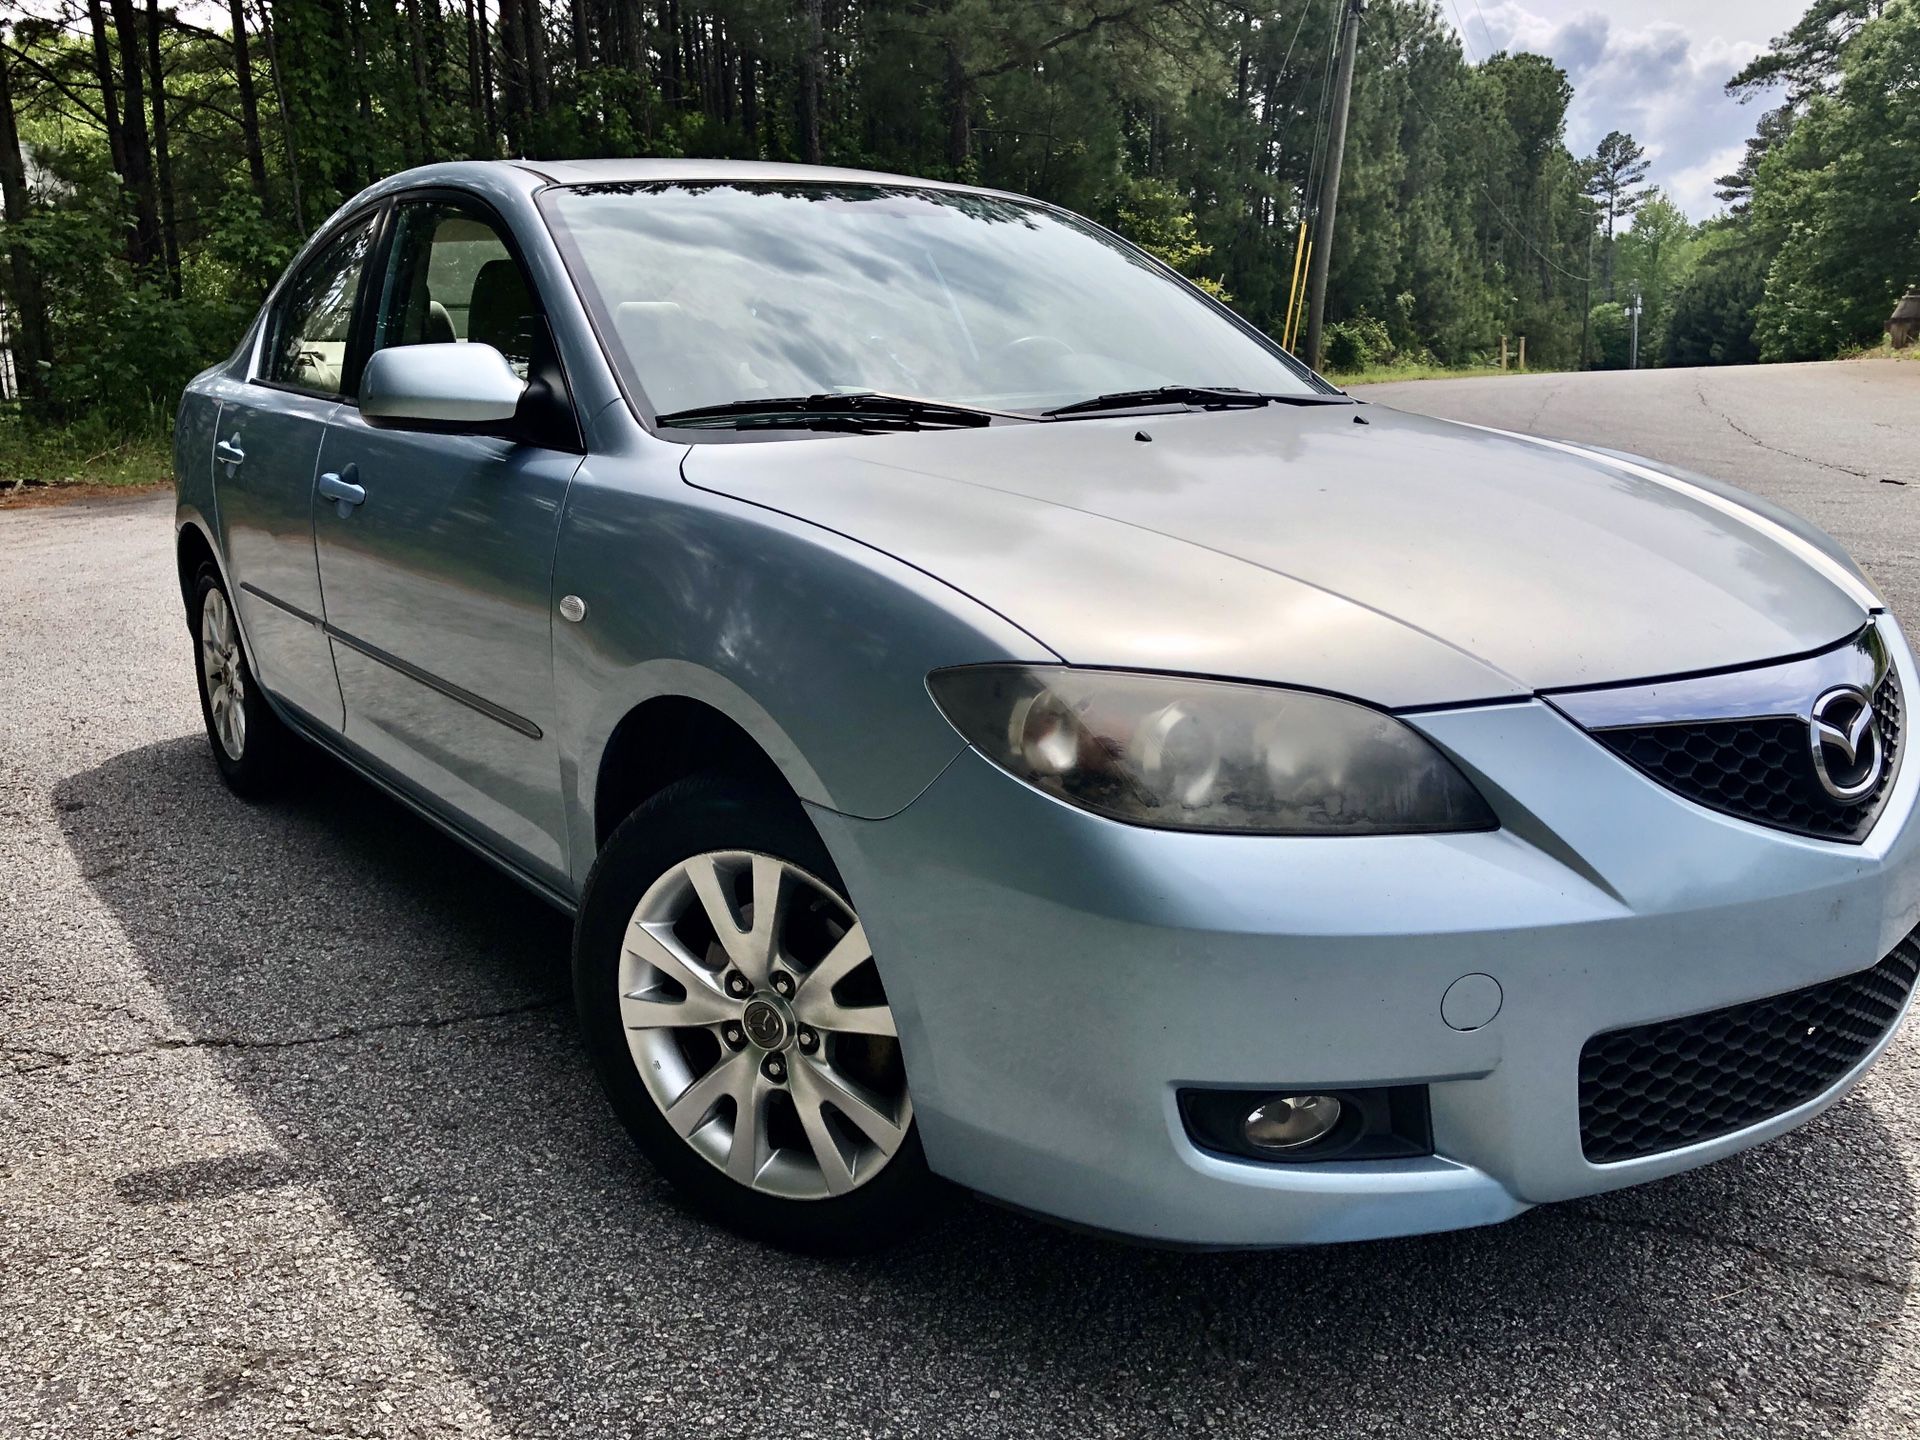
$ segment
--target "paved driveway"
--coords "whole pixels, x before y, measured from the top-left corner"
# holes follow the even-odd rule
[[[200,736],[162,498],[0,514],[0,1435],[1221,1435],[1911,1435],[1920,1430],[1920,1306],[1914,1298],[1920,1039],[1904,1037],[1854,1098],[1782,1142],[1691,1176],[1455,1236],[1267,1255],[1164,1254],[1071,1235],[968,1201],[906,1250],[845,1264],[793,1259],[717,1234],[683,1213],[618,1132],[596,1092],[566,1008],[566,925],[435,833],[326,762],[290,803],[251,809],[222,790]],[[1920,598],[1920,365],[1435,382],[1372,396],[1439,413],[1625,445],[1748,483],[1808,511],[1855,545],[1913,627]]]

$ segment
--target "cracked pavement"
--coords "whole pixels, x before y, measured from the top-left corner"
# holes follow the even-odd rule
[[[162,496],[0,513],[0,1254],[0,1436],[556,1436],[1909,1435],[1920,1431],[1920,1302],[1915,1296],[1920,1030],[1903,1036],[1854,1097],[1782,1141],[1695,1174],[1457,1235],[1279,1254],[1201,1255],[1129,1249],[965,1202],[904,1250],[848,1263],[792,1258],[716,1233],[681,1211],[610,1120],[579,1049],[567,1000],[565,922],[327,761],[289,801],[251,808],[221,789],[199,728]],[[1461,418],[1614,444],[1738,481],[1810,514],[1856,549],[1911,629],[1920,615],[1920,491],[1878,479],[1920,480],[1920,364],[1427,382],[1367,396]]]

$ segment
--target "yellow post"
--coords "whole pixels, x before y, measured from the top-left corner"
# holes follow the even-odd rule
[[[1294,346],[1299,337],[1301,323],[1304,318],[1307,295],[1307,286],[1303,284],[1300,288],[1297,302],[1284,346],[1290,353],[1294,353]],[[1308,239],[1305,249],[1305,262],[1310,268],[1314,247],[1314,240]]]
[[[1306,245],[1307,226],[1303,218],[1298,227],[1295,262],[1283,327],[1283,347],[1291,349],[1291,335],[1294,310],[1301,280],[1303,259]]]

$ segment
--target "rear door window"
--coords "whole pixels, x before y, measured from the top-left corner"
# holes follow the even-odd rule
[[[336,238],[295,275],[275,308],[262,377],[272,383],[323,396],[343,394],[358,288],[375,229],[371,216]]]

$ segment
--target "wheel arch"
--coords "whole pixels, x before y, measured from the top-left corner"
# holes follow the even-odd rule
[[[204,565],[211,564],[233,603],[233,614],[241,645],[249,664],[258,674],[258,663],[225,562],[211,535],[207,519],[196,509],[182,505],[176,525],[176,565],[185,622],[191,632],[194,621],[194,596],[197,576]],[[268,701],[277,706],[278,702],[268,693]]]
[[[187,519],[180,524],[176,540],[176,558],[178,578],[183,604],[191,605],[196,578],[202,566],[211,563],[217,571],[221,570],[217,554],[210,538],[197,519]]]
[[[735,708],[683,690],[664,689],[632,704],[610,728],[594,766],[589,820],[595,854],[619,823],[647,800],[678,780],[702,773],[730,774],[765,783],[797,798],[810,798],[819,783],[791,745],[756,705],[743,720]],[[775,756],[784,751],[786,765]]]

